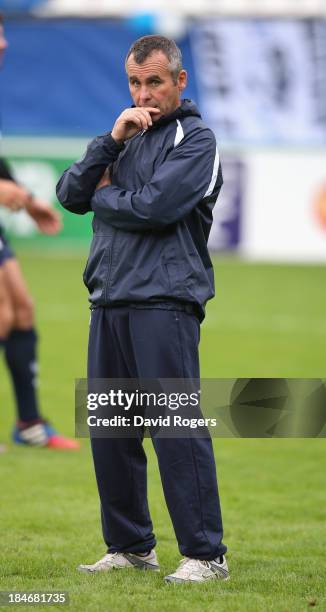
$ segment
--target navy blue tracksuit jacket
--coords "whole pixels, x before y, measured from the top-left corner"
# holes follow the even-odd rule
[[[91,305],[106,306],[116,303],[144,302],[168,299],[195,304],[204,317],[204,305],[214,294],[213,270],[207,247],[207,242],[212,221],[212,210],[222,184],[222,174],[214,134],[203,122],[194,103],[185,100],[174,113],[159,120],[145,132],[140,132],[121,146],[116,144],[109,133],[95,138],[89,145],[83,158],[65,171],[57,186],[57,196],[64,207],[73,213],[80,214],[94,211],[93,226],[94,235],[84,276],[84,281],[89,290]],[[97,184],[109,165],[112,185],[94,191]]]
[[[57,186],[58,199],[67,210],[77,214],[93,213],[93,239],[84,275],[92,310],[89,341],[88,378],[199,378],[199,322],[204,318],[206,301],[214,295],[213,270],[207,247],[213,208],[222,184],[222,175],[214,134],[203,122],[195,105],[185,99],[175,112],[161,118],[149,129],[139,133],[119,146],[108,133],[94,139],[89,145],[83,158],[65,171]],[[152,439],[158,459],[164,494],[181,552],[185,556],[210,560],[225,552],[226,548],[222,541],[222,523],[213,450],[210,438],[188,437],[184,439],[159,438],[153,435]],[[146,457],[142,444],[144,431],[140,428],[137,438],[92,438],[92,449],[100,499],[103,534],[109,551],[146,552],[156,544],[147,502]],[[107,166],[110,173],[111,185],[95,190]]]

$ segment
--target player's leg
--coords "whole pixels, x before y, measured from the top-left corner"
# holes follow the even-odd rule
[[[19,264],[13,254],[3,263],[4,286],[10,301],[13,319],[11,332],[6,339],[4,345],[6,361],[11,375],[16,402],[18,418],[18,423],[14,433],[14,440],[19,443],[57,448],[77,449],[79,445],[76,441],[64,438],[56,433],[41,416],[36,386],[37,367],[37,335],[34,325],[34,306]]]
[[[11,305],[4,285],[4,274],[2,269],[1,250],[0,251],[0,351],[4,347],[5,341],[7,337],[10,332],[11,326],[13,322],[13,314],[11,309]],[[7,448],[2,444],[0,444],[0,454],[4,452]]]
[[[6,291],[4,274],[3,269],[3,265],[6,259],[7,251],[5,242],[3,238],[0,225],[0,353],[4,347],[6,338],[7,338],[12,328],[14,317],[7,291]],[[0,454],[5,452],[6,448],[4,444],[0,444]]]
[[[5,357],[11,374],[16,400],[19,420],[27,423],[41,418],[35,386],[35,380],[37,368],[36,348],[37,344],[37,338],[34,326],[34,314],[33,303],[26,286],[19,264],[15,258],[11,257],[4,263],[3,268],[5,287],[11,305],[13,316],[12,329],[5,343]]]
[[[13,325],[14,317],[7,291],[5,285],[5,278],[3,269],[0,261],[0,349],[4,346],[5,341],[10,332]]]
[[[212,560],[226,552],[226,547],[222,542],[223,531],[214,455],[211,438],[198,438],[191,436],[182,439],[158,437],[154,435],[152,439],[158,459],[164,493],[178,542],[180,551],[184,556],[197,559]],[[196,317],[183,312],[154,309],[150,310],[133,309],[131,321],[131,333],[139,378],[185,378],[199,381],[199,359],[198,355],[199,333],[199,323]]]
[[[12,252],[9,248],[0,225],[0,349],[3,348],[5,340],[8,336],[12,328],[14,320],[14,316],[10,299],[5,284],[5,278],[4,265],[8,257],[12,257]]]
[[[146,553],[156,546],[147,501],[146,457],[142,444],[143,433],[140,429],[138,438],[91,438],[92,449],[96,476],[101,503],[103,535],[109,552]],[[92,312],[90,328],[88,358],[88,371],[89,385],[92,385],[91,379],[101,378],[128,379],[135,376],[135,368],[129,330],[129,308],[97,308]]]

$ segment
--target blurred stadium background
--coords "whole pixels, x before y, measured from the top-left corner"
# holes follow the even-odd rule
[[[323,377],[325,373],[326,323],[326,0],[230,0],[224,3],[214,0],[155,0],[139,0],[137,6],[130,0],[0,0],[9,44],[4,68],[0,73],[2,154],[8,158],[20,180],[56,206],[55,185],[63,169],[81,155],[89,138],[110,129],[119,111],[130,104],[122,61],[133,39],[145,34],[161,33],[175,38],[182,50],[190,82],[185,96],[196,100],[208,125],[216,132],[226,181],[217,204],[210,243],[216,272],[217,298],[210,304],[202,333],[202,377],[272,376]],[[235,582],[219,589],[219,610],[304,610],[309,605],[326,605],[321,578],[324,440],[216,440],[216,446],[226,530]],[[97,558],[102,552],[97,516],[97,503],[87,442],[78,456],[65,456],[42,456],[34,450],[13,449],[1,458],[8,500],[3,516],[5,550],[12,552],[12,531],[26,560],[8,555],[2,588],[67,588],[77,600],[70,609],[102,609],[103,601],[130,610],[142,605],[145,592],[152,609],[216,609],[216,586],[206,585],[204,601],[198,591],[178,596],[159,589],[159,582],[148,576],[143,588],[133,579],[114,578],[114,590],[108,594],[105,578],[99,580],[96,594],[83,577],[75,578],[73,565],[84,561],[85,551]],[[73,378],[84,376],[88,318],[87,297],[80,279],[91,235],[90,219],[63,213],[64,229],[56,239],[39,236],[23,212],[12,216],[0,211],[13,239],[36,301],[41,340],[41,398],[46,411],[65,433],[73,433]],[[157,469],[150,460],[150,492],[153,517],[159,533],[162,561],[169,570],[178,558],[169,521],[164,508]],[[1,439],[6,441],[13,418],[8,380],[0,363],[2,428]],[[18,508],[26,494],[24,521]],[[28,487],[36,491],[35,499],[28,498]],[[32,531],[25,539],[26,520]],[[58,497],[58,508],[53,505],[53,495]],[[64,565],[68,578],[61,577]],[[78,514],[83,526],[75,523]]]
[[[326,188],[325,165],[326,128],[326,22],[320,17],[326,9],[326,2],[298,2],[293,13],[293,2],[231,0],[226,7],[213,0],[194,2],[158,0],[153,14],[150,1],[139,2],[138,13],[131,1],[79,0],[0,0],[0,7],[7,14],[6,31],[10,44],[1,78],[1,93],[3,152],[12,159],[17,174],[36,191],[53,200],[54,186],[63,168],[79,156],[89,138],[110,129],[119,110],[131,104],[124,74],[123,58],[132,41],[140,35],[156,32],[174,36],[180,45],[189,74],[189,85],[185,95],[197,101],[205,119],[216,133],[224,166],[225,185],[215,213],[215,222],[210,243],[213,250],[227,250],[255,260],[326,261]],[[73,218],[68,215],[65,219],[65,229],[55,242],[72,244],[88,240],[90,220]],[[33,228],[23,213],[9,218],[12,234],[22,237],[33,235]]]

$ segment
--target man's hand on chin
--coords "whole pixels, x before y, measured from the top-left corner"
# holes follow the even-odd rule
[[[147,129],[153,125],[153,117],[158,116],[160,112],[159,108],[149,107],[132,107],[124,110],[117,119],[111,132],[112,138],[118,143],[122,143],[132,137],[139,132]]]

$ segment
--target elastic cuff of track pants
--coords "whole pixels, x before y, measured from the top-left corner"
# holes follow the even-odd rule
[[[111,546],[107,549],[107,553],[108,553],[112,554],[117,552],[122,553],[142,554],[147,553],[154,549],[156,545],[156,541],[152,541],[154,542],[151,544],[147,543],[142,546],[138,543],[137,545],[124,548]]]

